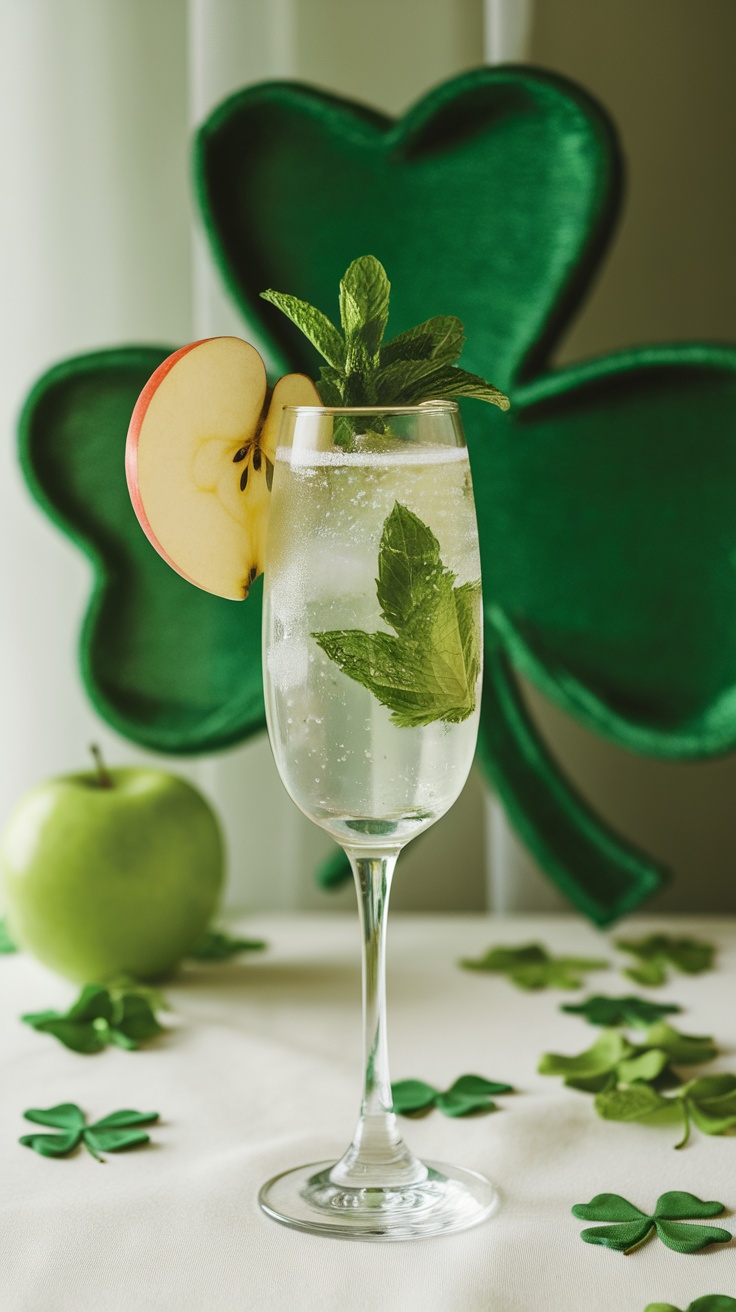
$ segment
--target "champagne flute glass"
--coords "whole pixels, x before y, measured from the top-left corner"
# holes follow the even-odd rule
[[[466,781],[475,750],[479,710],[481,659],[480,561],[470,470],[457,405],[451,402],[429,402],[419,406],[376,410],[285,407],[274,469],[265,578],[263,664],[269,737],[281,779],[297,806],[343,846],[355,875],[363,938],[364,1088],[354,1141],[338,1162],[318,1162],[277,1175],[260,1190],[261,1207],[274,1219],[301,1230],[362,1239],[407,1239],[461,1230],[488,1217],[497,1199],[492,1185],[476,1172],[416,1159],[402,1139],[392,1107],[385,1020],[385,924],[392,875],[400,849],[450,809]]]

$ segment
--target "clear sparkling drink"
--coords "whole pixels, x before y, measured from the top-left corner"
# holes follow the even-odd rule
[[[392,449],[343,452],[279,449],[275,465],[265,574],[264,677],[270,738],[283,781],[296,804],[340,842],[351,847],[400,846],[449,810],[465,783],[475,749],[481,687],[475,687],[475,709],[458,723],[441,720],[414,726],[396,725],[391,709],[327,655],[313,635],[330,631],[393,632],[382,613],[377,592],[379,550],[385,522],[397,503],[417,516],[438,541],[442,565],[455,576],[454,586],[479,583],[480,565],[470,470],[466,448],[385,443]]]

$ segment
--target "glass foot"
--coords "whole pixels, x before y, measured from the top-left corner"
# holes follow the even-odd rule
[[[453,1233],[476,1225],[488,1218],[497,1206],[498,1196],[490,1182],[478,1173],[427,1161],[427,1181],[403,1186],[352,1188],[332,1183],[329,1176],[335,1162],[318,1162],[282,1173],[265,1184],[259,1194],[260,1205],[267,1215],[284,1225],[307,1232],[349,1239],[390,1241],[415,1239]]]

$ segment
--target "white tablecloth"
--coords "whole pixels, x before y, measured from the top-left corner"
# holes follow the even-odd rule
[[[112,1049],[82,1057],[18,1022],[19,1013],[69,1005],[76,990],[25,956],[0,958],[0,1309],[7,1312],[313,1312],[640,1312],[650,1300],[670,1301],[681,1308],[703,1293],[736,1293],[736,1255],[733,1245],[683,1257],[654,1240],[629,1257],[581,1242],[571,1206],[604,1191],[619,1192],[646,1211],[664,1190],[683,1189],[727,1204],[724,1226],[736,1231],[736,1140],[695,1135],[685,1151],[673,1151],[676,1129],[606,1123],[595,1116],[591,1098],[534,1073],[542,1050],[577,1052],[595,1040],[597,1030],[558,1007],[578,995],[520,992],[502,978],[461,971],[455,962],[492,944],[540,940],[556,951],[615,957],[607,938],[575,918],[394,917],[389,929],[389,1032],[393,1079],[416,1077],[444,1087],[467,1071],[512,1083],[519,1092],[500,1099],[503,1111],[454,1121],[437,1113],[401,1124],[416,1153],[480,1170],[497,1183],[503,1203],[490,1222],[458,1236],[396,1244],[344,1242],[294,1233],[264,1218],[255,1201],[261,1182],[286,1167],[341,1153],[352,1135],[360,1083],[359,944],[357,918],[303,916],[245,921],[239,928],[268,938],[269,950],[228,964],[190,966],[166,991],[174,1010],[168,1037],[134,1054]],[[714,1034],[725,1051],[715,1068],[736,1070],[736,920],[630,921],[627,929],[696,933],[719,943],[718,970],[693,978],[678,976],[650,996],[687,1007],[677,1023],[685,1032]],[[161,1112],[151,1146],[95,1162],[86,1152],[62,1161],[43,1158],[16,1143],[30,1129],[21,1112],[66,1101],[78,1102],[93,1120],[123,1106]],[[592,992],[638,991],[614,970],[589,976]]]

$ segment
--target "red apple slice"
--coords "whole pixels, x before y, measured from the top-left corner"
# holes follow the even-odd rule
[[[153,374],[140,396],[130,421],[126,448],[126,478],[135,512],[152,545],[177,572],[200,588],[229,599],[242,600],[263,568],[272,475],[279,424],[284,405],[321,405],[314,383],[304,375],[286,375],[277,382],[269,399],[265,367],[256,349],[236,337],[219,337],[191,343],[168,357]]]

